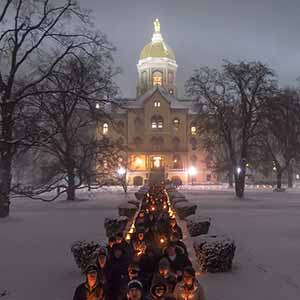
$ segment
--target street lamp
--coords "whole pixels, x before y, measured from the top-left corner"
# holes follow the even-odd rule
[[[239,176],[242,170],[241,167],[237,167],[237,173]]]
[[[194,184],[194,180],[196,175],[197,175],[198,171],[197,170],[194,166],[191,166],[190,168],[189,166],[188,173],[190,176],[192,181],[192,185]]]
[[[124,167],[120,167],[117,171],[118,175],[121,176],[121,177],[125,175],[126,171]]]

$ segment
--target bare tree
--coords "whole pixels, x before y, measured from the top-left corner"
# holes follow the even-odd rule
[[[263,110],[267,99],[274,95],[276,88],[276,84],[273,71],[265,65],[259,62],[241,62],[236,64],[229,62],[225,62],[221,71],[206,67],[196,70],[186,84],[186,90],[189,95],[193,96],[197,96],[206,109],[208,114],[226,145],[234,169],[235,187],[236,195],[241,198],[244,194],[246,167],[247,162],[251,156],[249,152],[250,146],[257,133],[257,129],[262,117],[260,112]]]
[[[1,122],[0,137],[0,217],[6,217],[9,213],[10,195],[12,179],[12,163],[15,155],[20,147],[29,147],[31,143],[26,140],[27,136],[16,136],[16,130],[23,122],[23,113],[28,112],[27,101],[31,96],[49,92],[39,88],[56,69],[60,62],[68,57],[75,57],[82,52],[92,56],[95,47],[112,48],[100,32],[91,31],[90,13],[81,9],[76,0],[60,0],[56,1],[48,0],[2,0],[0,4],[0,118]]]
[[[268,99],[267,104],[262,114],[263,116],[262,130],[258,140],[260,153],[264,153],[263,160],[267,155],[272,162],[271,166],[276,173],[277,181],[277,189],[281,190],[282,184],[282,177],[285,172],[291,171],[293,161],[299,157],[300,139],[300,98],[299,93],[295,90],[290,88],[279,91],[275,97]]]

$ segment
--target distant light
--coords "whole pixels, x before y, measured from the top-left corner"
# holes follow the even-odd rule
[[[296,174],[296,178],[297,180],[300,179],[300,175],[298,174]]]
[[[197,175],[198,171],[197,170],[194,166],[192,166],[188,169],[188,173],[190,176],[194,176]]]
[[[118,175],[122,176],[125,175],[126,171],[125,168],[121,167],[117,170]]]
[[[237,167],[237,174],[239,175],[240,174],[242,170],[241,167]]]
[[[274,165],[273,170],[274,171],[278,170],[277,169]]]
[[[96,109],[99,109],[100,108],[100,104],[98,103],[96,103]]]

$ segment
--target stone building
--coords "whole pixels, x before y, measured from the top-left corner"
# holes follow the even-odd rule
[[[173,179],[180,178],[183,183],[206,183],[215,181],[215,177],[206,164],[205,156],[197,139],[197,129],[194,122],[197,109],[195,100],[177,99],[176,80],[177,65],[174,52],[164,40],[160,30],[160,22],[156,19],[154,23],[154,31],[151,42],[146,45],[141,52],[137,67],[138,72],[137,95],[136,99],[122,99],[123,110],[118,109],[113,113],[114,125],[107,121],[100,125],[99,133],[122,141],[128,148],[123,164],[127,171],[126,175],[129,183],[138,185],[148,182],[151,175],[160,173],[164,178]]]

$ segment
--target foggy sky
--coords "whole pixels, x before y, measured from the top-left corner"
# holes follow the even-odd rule
[[[92,8],[96,24],[99,28],[117,48],[116,62],[124,72],[116,79],[124,97],[136,97],[137,65],[140,52],[146,43],[151,41],[154,19],[159,17],[161,24],[161,31],[165,40],[174,51],[178,65],[177,78],[177,85],[179,97],[184,95],[184,83],[192,73],[193,69],[202,66],[217,67],[222,64],[222,59],[237,61],[242,59],[251,60],[259,60],[268,64],[276,71],[281,85],[297,85],[296,78],[300,76],[300,0],[160,0],[78,0],[83,7]]]

